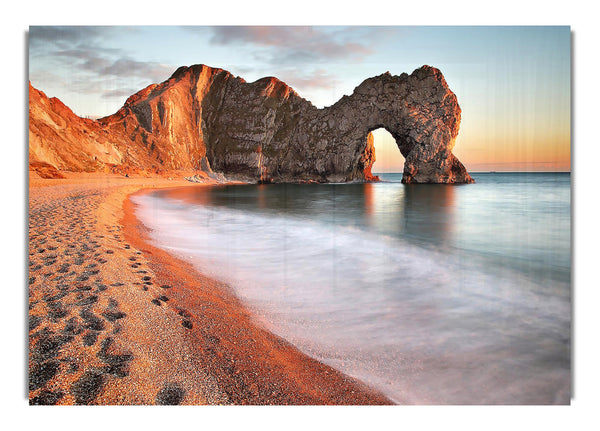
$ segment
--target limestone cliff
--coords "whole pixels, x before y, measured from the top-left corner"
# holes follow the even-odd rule
[[[131,96],[117,113],[95,121],[79,118],[56,99],[50,99],[30,85],[30,166],[48,164],[59,170],[106,170],[119,172],[140,171],[200,170],[210,166],[216,171],[257,180],[288,181],[353,181],[375,180],[370,171],[375,157],[370,131],[383,126],[392,134],[406,160],[403,181],[407,183],[440,182],[473,182],[465,168],[451,152],[459,129],[461,111],[456,99],[439,70],[426,65],[409,75],[392,76],[388,73],[365,80],[353,92],[330,107],[319,110],[280,80],[270,77],[248,83],[224,70],[196,65],[180,68],[164,83],[152,85]]]

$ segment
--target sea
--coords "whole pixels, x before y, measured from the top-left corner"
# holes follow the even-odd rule
[[[399,404],[437,405],[490,404],[569,404],[571,396],[572,265],[571,242],[571,179],[569,173],[473,173],[474,184],[455,185],[433,184],[402,185],[402,174],[380,174],[381,183],[229,185],[167,189],[133,197],[137,217],[150,229],[153,243],[192,263],[202,273],[227,283],[251,311],[257,323],[285,339],[310,356],[368,384]]]

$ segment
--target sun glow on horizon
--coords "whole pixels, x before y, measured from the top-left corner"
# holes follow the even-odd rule
[[[405,160],[401,153],[393,136],[384,128],[380,128],[372,131],[374,142],[376,160],[371,169],[372,173],[401,173],[403,170]]]

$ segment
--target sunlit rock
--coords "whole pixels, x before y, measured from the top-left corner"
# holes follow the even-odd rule
[[[131,96],[117,113],[95,121],[79,118],[56,99],[50,99],[30,86],[30,162],[47,164],[61,170],[101,170],[117,172],[144,171],[156,172],[180,169],[202,170],[207,166],[228,176],[264,182],[309,181],[331,182],[377,180],[370,172],[375,158],[371,130],[383,127],[391,133],[405,159],[403,183],[440,183],[473,182],[465,168],[451,152],[459,129],[461,111],[456,99],[439,70],[426,65],[409,75],[392,76],[388,73],[364,80],[350,96],[345,96],[332,106],[318,109],[279,79],[269,77],[250,83],[223,70],[200,65],[179,68],[166,82],[152,85]]]

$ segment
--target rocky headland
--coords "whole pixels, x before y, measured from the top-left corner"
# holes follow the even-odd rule
[[[269,77],[250,83],[224,70],[203,65],[179,68],[166,82],[151,85],[128,98],[123,107],[114,114],[94,121],[77,116],[58,99],[49,97],[29,84],[29,155],[30,169],[47,178],[64,176],[61,172],[101,172],[125,174],[158,174],[174,171],[222,172],[228,177],[253,181],[294,182],[303,181],[336,182],[377,180],[370,172],[375,159],[371,130],[383,127],[391,133],[405,159],[403,183],[466,183],[474,181],[452,151],[460,126],[461,111],[456,98],[438,69],[428,66],[397,76],[386,73],[366,80],[332,106],[318,109],[277,78]]]

